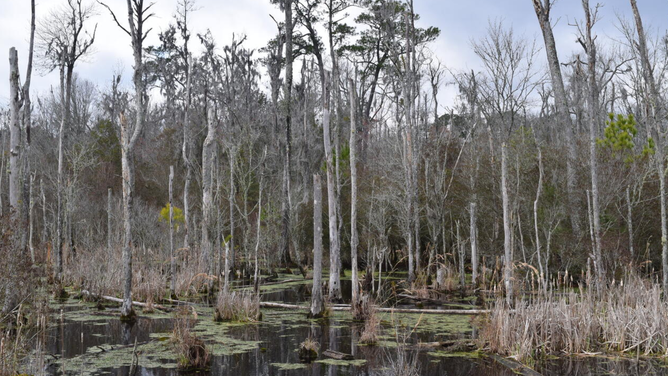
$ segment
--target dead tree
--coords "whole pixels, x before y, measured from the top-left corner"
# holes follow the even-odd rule
[[[173,190],[174,168],[173,166],[170,166],[169,181],[169,218],[168,223],[169,227],[170,259],[170,290],[169,290],[171,298],[175,297],[175,272],[176,266],[174,254],[173,229]]]
[[[293,75],[293,31],[292,0],[285,0],[283,5],[285,14],[285,46],[286,50],[285,79],[284,90],[285,112],[285,143],[283,173],[283,198],[281,206],[282,218],[282,229],[280,255],[282,263],[287,266],[291,261],[289,250],[290,238],[290,214],[291,216],[290,193],[291,163],[291,125],[292,121],[291,110]]]
[[[107,5],[102,3],[109,11],[118,27],[122,29],[131,39],[131,44],[133,49],[134,65],[133,81],[135,89],[135,123],[133,127],[129,125],[125,116],[121,114],[120,124],[121,128],[121,150],[122,172],[124,230],[123,249],[123,277],[124,281],[123,296],[123,303],[121,309],[121,319],[133,321],[136,316],[132,307],[132,251],[133,247],[132,234],[132,225],[133,215],[132,210],[134,194],[134,156],[135,146],[144,128],[146,108],[146,90],[144,78],[143,43],[151,29],[144,30],[145,23],[154,15],[148,12],[154,3],[145,5],[144,0],[127,0],[128,24],[127,28],[120,24],[114,12]]]
[[[504,242],[504,284],[506,292],[506,303],[510,306],[512,302],[513,296],[512,269],[513,267],[512,254],[510,214],[510,204],[508,195],[507,180],[507,148],[505,142],[502,145],[501,171],[502,177],[501,188],[502,192],[503,210]]]
[[[357,307],[359,296],[358,273],[358,242],[359,244],[357,229],[357,177],[356,156],[357,134],[356,109],[355,104],[357,103],[356,90],[353,80],[349,79],[348,83],[350,114],[350,138],[349,142],[350,156],[351,190],[351,238],[350,242],[351,250],[352,274],[352,306]]]
[[[660,194],[661,228],[663,287],[664,291],[668,291],[668,228],[666,208],[665,166],[664,139],[665,133],[659,121],[663,118],[664,111],[657,83],[654,77],[653,69],[650,60],[645,33],[641,17],[637,7],[636,0],[630,0],[639,40],[635,43],[641,64],[643,78],[649,90],[649,95],[646,99],[649,104],[651,113],[649,115],[649,127],[656,144],[654,156],[655,167],[659,176]]]
[[[597,277],[597,282],[599,287],[604,286],[606,273],[601,251],[601,237],[598,180],[597,169],[596,144],[598,125],[599,94],[596,67],[597,63],[597,55],[595,39],[592,35],[592,29],[597,20],[597,7],[593,13],[589,6],[589,0],[582,0],[582,4],[585,14],[585,23],[584,30],[581,30],[583,37],[579,38],[579,42],[582,46],[587,54],[588,58],[588,108],[590,163],[591,186],[592,216],[594,238],[593,251],[593,258],[595,262],[595,270]]]
[[[552,27],[550,13],[553,4],[555,0],[532,0],[542,33],[544,41],[555,101],[555,107],[557,114],[560,127],[564,132],[567,149],[566,167],[567,193],[568,207],[570,208],[569,215],[572,228],[575,235],[579,237],[581,234],[581,226],[579,216],[579,204],[576,195],[576,175],[575,171],[576,149],[572,125],[570,118],[568,102],[563,80]]]
[[[313,276],[313,282],[310,312],[310,317],[320,317],[324,311],[322,287],[322,255],[323,251],[322,238],[322,188],[320,174],[313,174],[313,181],[314,192],[313,197],[313,248],[314,255]]]

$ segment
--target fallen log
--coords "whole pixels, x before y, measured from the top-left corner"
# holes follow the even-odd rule
[[[329,349],[323,352],[323,356],[338,360],[353,360],[354,356],[350,354],[347,354],[336,351]]]
[[[451,353],[456,352],[468,352],[473,351],[477,349],[477,345],[473,341],[469,340],[447,340],[449,341],[434,342],[430,342],[418,343],[417,346],[419,348],[423,348],[442,349],[442,351]]]
[[[471,310],[457,309],[423,309],[401,308],[392,308],[380,307],[376,309],[379,312],[404,313],[436,314],[465,315],[473,315],[486,314],[490,313],[490,310],[478,309]],[[311,308],[307,306],[279,303],[271,302],[260,302],[260,308],[276,308],[308,311]],[[333,306],[329,306],[329,309],[333,311],[350,311],[350,305],[337,305]]]
[[[132,301],[132,304],[141,307],[146,308],[146,307],[150,308],[154,308],[166,312],[170,312],[174,309],[167,307],[157,304],[150,304],[136,301]],[[95,298],[102,299],[119,303],[123,303],[123,299],[118,298],[114,297],[94,294],[86,290],[82,290],[81,293],[88,296]]]

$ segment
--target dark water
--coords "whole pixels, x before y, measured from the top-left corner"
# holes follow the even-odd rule
[[[168,315],[151,315],[142,317],[132,326],[120,323],[112,310],[99,314],[94,307],[71,302],[63,307],[63,313],[53,316],[46,344],[46,375],[128,375],[132,354],[131,349],[136,339],[139,353],[139,375],[267,375],[386,375],[396,361],[400,350],[409,359],[417,358],[420,375],[435,375],[472,376],[493,375],[512,376],[516,373],[486,356],[454,356],[436,351],[416,348],[415,344],[457,338],[470,338],[475,334],[466,317],[430,315],[426,317],[385,315],[383,319],[380,346],[365,346],[357,344],[363,325],[352,321],[346,314],[336,313],[324,320],[307,320],[303,312],[272,310],[265,310],[262,322],[256,324],[236,325],[214,324],[210,315],[210,308],[198,307],[199,321],[193,330],[211,347],[213,353],[210,370],[203,372],[181,373],[177,368],[169,338],[174,320]],[[544,375],[668,375],[665,365],[655,362],[597,358],[569,357],[536,365],[535,369]],[[296,348],[309,336],[319,343],[320,353],[328,349],[350,354],[362,361],[352,364],[329,364],[319,362],[326,359],[321,356],[312,364],[300,364]],[[263,300],[290,302],[307,301],[309,294],[307,285],[297,285],[287,289],[263,293]],[[407,336],[405,349],[397,350],[397,333]]]

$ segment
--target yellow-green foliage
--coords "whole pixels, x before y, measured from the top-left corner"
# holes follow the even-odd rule
[[[174,205],[173,210],[172,225],[178,230],[179,225],[184,223],[184,218],[183,211]],[[168,203],[161,209],[159,217],[159,221],[167,223],[169,222],[169,214],[170,204]]]
[[[647,156],[654,153],[654,140],[651,138],[648,139],[648,144],[643,146],[643,150],[641,154],[637,156],[633,155],[634,139],[637,133],[636,122],[632,113],[627,116],[620,114],[616,116],[610,112],[609,118],[606,122],[607,126],[604,131],[604,138],[597,140],[598,145],[611,149],[614,156],[618,153],[627,156],[623,159],[628,163],[632,162],[634,158]]]

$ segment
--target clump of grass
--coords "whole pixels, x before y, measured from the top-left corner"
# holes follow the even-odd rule
[[[373,344],[377,343],[381,320],[378,314],[377,307],[372,299],[368,295],[364,295],[357,306],[357,309],[353,313],[355,318],[359,320],[364,320],[364,328],[360,337],[360,343],[367,344]]]
[[[550,354],[565,353],[573,354],[603,351],[633,352],[646,355],[662,354],[668,353],[668,302],[661,299],[661,289],[658,284],[645,281],[638,277],[632,276],[597,293],[591,289],[580,288],[578,292],[563,293],[559,295],[552,292],[528,302],[517,302],[515,309],[511,310],[499,299],[488,318],[481,325],[481,338],[489,347],[491,351],[504,355],[512,355],[524,361]]]
[[[420,376],[420,369],[418,361],[417,351],[409,351],[408,340],[411,334],[403,331],[397,326],[396,329],[396,344],[395,351],[388,350],[386,354],[384,375],[393,376]]]
[[[232,292],[223,290],[218,294],[214,316],[214,321],[228,321],[255,322],[261,320],[261,314],[259,304],[259,296],[250,291]]]
[[[307,337],[299,346],[298,353],[300,361],[305,362],[310,362],[318,358],[318,351],[320,346],[318,342],[311,337]]]
[[[203,369],[208,366],[210,359],[210,353],[204,342],[200,339],[191,331],[196,321],[186,309],[177,311],[174,323],[174,327],[171,340],[174,345],[178,360],[179,367],[183,369]]]

